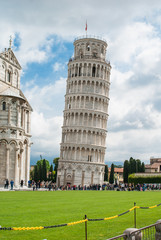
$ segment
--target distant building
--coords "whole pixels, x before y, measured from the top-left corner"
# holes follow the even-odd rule
[[[150,160],[150,164],[145,165],[145,173],[161,173],[161,158],[157,158],[151,157]]]
[[[30,171],[33,171],[35,166],[36,165],[31,165],[30,167]]]
[[[109,97],[110,77],[110,72],[111,68],[110,63],[106,61],[106,52],[107,44],[104,40],[93,37],[80,37],[74,41],[74,58],[69,59],[68,68],[68,75],[66,87],[64,119],[62,130],[62,138],[57,176],[57,186],[70,184],[71,185],[81,185],[81,186],[93,184],[102,184],[104,180],[104,163],[106,144],[107,125]]]
[[[114,177],[115,181],[117,184],[122,183],[124,182],[123,175],[123,168],[114,168]],[[112,168],[108,168],[108,179],[110,177],[111,169]]]
[[[31,124],[30,117],[32,109],[26,98],[20,89],[20,77],[21,67],[13,52],[11,48],[11,41],[10,43],[10,47],[0,54],[0,186],[4,185],[7,178],[9,181],[13,180],[15,185],[19,185],[22,179],[25,185],[27,185],[29,179],[30,161],[30,144],[31,146],[30,137],[31,139],[30,126]]]

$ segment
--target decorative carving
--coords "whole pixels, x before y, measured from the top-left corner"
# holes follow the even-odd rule
[[[12,135],[16,134],[16,130],[15,129],[11,129],[11,134],[14,134]]]
[[[4,129],[0,132],[2,133],[6,133],[7,132],[6,129]]]

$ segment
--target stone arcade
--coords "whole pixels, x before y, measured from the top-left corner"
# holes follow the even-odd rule
[[[14,181],[15,186],[18,186],[21,180],[23,180],[25,185],[27,185],[29,179],[30,159],[30,144],[31,146],[30,137],[31,139],[30,130],[30,116],[32,109],[30,105],[24,95],[20,89],[20,75],[21,67],[16,58],[11,48],[11,41],[10,43],[10,47],[0,54],[0,186],[4,186],[4,183],[6,179]]]
[[[62,138],[59,163],[58,162],[57,182],[58,186],[70,184],[71,185],[76,185],[87,186],[91,184],[102,184],[104,179],[104,168],[105,144],[106,140],[109,98],[110,72],[111,68],[110,63],[105,60],[107,44],[104,40],[93,37],[82,37],[84,38],[79,38],[74,41],[74,58],[70,59],[68,65],[68,74],[65,100],[64,121],[62,129]]]

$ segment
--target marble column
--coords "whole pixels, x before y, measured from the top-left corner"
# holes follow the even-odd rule
[[[20,116],[19,115],[20,108],[21,107],[17,106],[17,127],[19,127],[19,120]]]
[[[23,153],[24,149],[21,149],[20,152],[20,169],[21,167],[20,174],[20,179],[23,180],[24,180],[23,171]]]
[[[8,124],[12,123],[10,122],[11,120],[11,106],[12,105],[8,104]]]
[[[26,165],[26,177],[25,182],[26,186],[28,186],[28,182],[30,177],[30,147],[31,146],[27,145],[26,152],[26,162],[27,160]]]
[[[64,187],[66,184],[66,169],[64,169]]]
[[[74,185],[75,177],[75,170],[73,170],[72,179],[72,185]]]
[[[18,174],[18,152],[19,148],[16,148],[16,153],[15,166],[15,178],[14,183],[16,187],[17,187],[19,183]]]
[[[82,174],[82,183],[81,184],[83,188],[84,185],[84,181],[85,175],[85,171],[83,169]]]
[[[7,154],[6,165],[6,179],[10,180],[9,177],[9,159],[10,151],[10,147],[9,146],[5,149],[7,150]]]
[[[94,171],[92,171],[91,174],[91,183],[93,186],[94,175]]]

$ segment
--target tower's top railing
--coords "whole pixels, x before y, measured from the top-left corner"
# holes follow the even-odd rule
[[[82,35],[84,36],[80,36],[74,39],[74,43],[76,40],[84,39],[93,38],[94,39],[101,40],[107,43],[107,41],[101,37],[100,36],[90,35]]]

